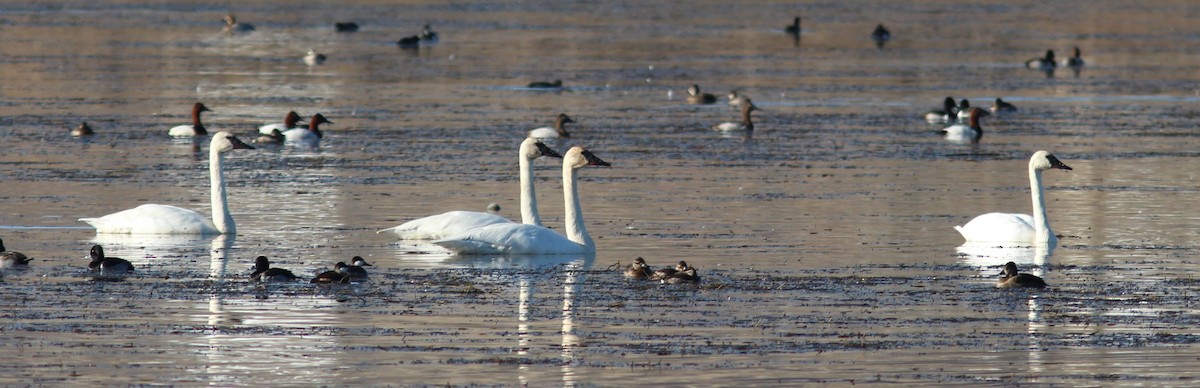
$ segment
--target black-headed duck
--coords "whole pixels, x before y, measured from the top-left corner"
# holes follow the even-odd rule
[[[262,282],[284,282],[297,280],[297,276],[288,270],[280,268],[274,268],[270,267],[269,259],[265,256],[259,256],[256,259],[253,273],[248,277],[252,280],[258,280]]]
[[[335,22],[334,26],[336,32],[358,32],[359,28],[358,24],[354,22]]]
[[[402,38],[397,41],[397,45],[402,48],[415,48],[419,47],[419,44],[421,40],[419,36],[415,35]]]
[[[1018,273],[1017,265],[1010,261],[1004,267],[1000,274],[1001,278],[995,285],[999,288],[1045,288],[1047,285],[1043,279],[1035,275],[1024,273]]]
[[[752,131],[754,128],[750,111],[759,110],[748,98],[745,102],[741,107],[742,117],[742,122],[725,122],[712,127],[713,130],[728,132],[741,131]]]
[[[565,113],[561,113],[557,116],[554,127],[544,127],[533,129],[528,132],[528,137],[539,139],[566,138],[571,137],[565,129],[566,124],[571,123],[577,123]]]
[[[1030,59],[1025,62],[1027,68],[1041,70],[1053,70],[1057,65],[1054,50],[1047,50],[1043,57],[1037,57]]]
[[[702,93],[698,85],[694,84],[687,89],[688,93],[687,102],[690,104],[712,104],[716,103],[717,99],[714,94]]]
[[[1010,103],[1004,101],[1000,98],[996,98],[993,104],[990,108],[991,111],[999,113],[1004,112],[1016,112],[1017,108]]]
[[[624,273],[625,276],[629,278],[641,280],[648,279],[652,274],[650,268],[642,257],[637,257],[633,263],[628,267]]]
[[[0,268],[9,268],[17,266],[25,266],[33,259],[28,257],[23,253],[12,251],[8,251],[4,245],[2,240],[0,240]]]
[[[1077,47],[1073,47],[1073,55],[1067,59],[1063,60],[1063,65],[1067,67],[1074,68],[1079,68],[1084,65],[1084,61],[1081,56],[1081,50]]]
[[[799,16],[795,16],[792,24],[785,27],[785,33],[789,34],[793,34],[793,35],[801,33],[801,20]]]
[[[889,30],[882,25],[883,24],[878,24],[871,34],[871,37],[878,47],[882,48],[884,44],[890,40],[892,36]]]
[[[563,82],[559,79],[554,80],[556,81],[550,82],[540,81],[532,82],[527,85],[528,88],[562,88]]]
[[[133,264],[126,260],[115,257],[106,257],[104,253],[103,248],[99,245],[93,245],[88,253],[91,259],[88,268],[94,272],[99,272],[104,275],[121,275],[135,270]]]
[[[926,121],[932,124],[947,123],[951,122],[957,119],[957,105],[953,98],[954,97],[947,96],[943,101],[943,107],[939,110],[932,110],[926,113],[925,117]]]
[[[357,281],[366,280],[368,277],[368,273],[364,266],[373,266],[368,263],[360,256],[356,256],[352,258],[352,265],[347,265],[340,261],[338,266],[334,268],[340,271],[353,281]]]
[[[188,125],[181,125],[170,128],[169,135],[173,137],[186,137],[203,136],[207,135],[207,131],[201,122],[201,112],[212,112],[203,103],[197,102],[193,105],[191,113],[192,124]]]

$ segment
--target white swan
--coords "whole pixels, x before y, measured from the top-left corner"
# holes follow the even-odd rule
[[[311,147],[316,147],[324,136],[318,126],[323,123],[333,124],[333,122],[329,121],[322,115],[318,113],[313,115],[309,121],[309,128],[296,128],[283,131],[286,143],[289,143]]]
[[[991,213],[980,215],[963,226],[954,227],[968,242],[1014,242],[1029,245],[1056,245],[1056,237],[1050,227],[1045,208],[1041,172],[1048,169],[1073,170],[1046,151],[1037,151],[1031,158],[1028,166],[1034,215],[1025,214]]]
[[[977,107],[971,108],[969,116],[969,125],[957,124],[949,126],[940,131],[944,134],[946,140],[956,143],[978,143],[983,134],[983,130],[978,119],[983,116],[990,116],[988,112]]]
[[[398,235],[401,239],[414,240],[433,240],[464,233],[470,230],[498,223],[514,223],[509,219],[491,213],[468,211],[453,211],[409,221],[395,227],[378,231],[377,233],[392,232]],[[559,154],[545,145],[539,139],[527,138],[519,146],[520,194],[522,224],[541,225],[541,220],[537,207],[533,175],[533,160],[543,156],[562,158]]]
[[[742,118],[742,122],[726,122],[713,126],[712,129],[714,130],[726,132],[745,131],[751,131],[754,129],[750,113],[752,111],[759,110],[748,97],[741,106]]]
[[[569,138],[570,136],[565,130],[565,124],[570,123],[576,123],[571,118],[564,113],[560,113],[557,118],[554,127],[544,127],[533,129],[528,132],[528,137],[540,139],[565,138]]]
[[[273,130],[278,130],[281,132],[297,128],[297,123],[302,120],[301,116],[294,111],[289,111],[285,116],[283,123],[276,123],[264,125],[259,128],[259,133],[265,135],[271,135]]]
[[[201,122],[201,112],[207,111],[211,111],[201,103],[198,102],[193,105],[191,116],[192,115],[192,125],[181,125],[173,127],[169,129],[169,136],[176,137],[184,137],[203,136],[208,134]]]
[[[209,164],[213,221],[208,219],[194,211],[169,205],[147,204],[97,218],[82,218],[78,220],[85,222],[96,228],[97,233],[140,234],[235,234],[235,225],[228,207],[225,183],[222,171],[222,158],[224,153],[234,149],[254,149],[227,132],[221,132],[213,136],[210,145],[210,162]]]
[[[577,146],[570,149],[563,157],[563,177],[564,185],[566,236],[545,227],[525,224],[495,224],[472,230],[462,234],[432,242],[458,255],[491,255],[502,254],[525,255],[576,254],[590,254],[595,252],[595,245],[585,227],[578,195],[576,174],[579,169],[589,165],[600,166],[609,166],[610,164],[596,157],[582,147]]]

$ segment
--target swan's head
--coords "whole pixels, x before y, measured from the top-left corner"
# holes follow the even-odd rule
[[[352,259],[352,265],[357,266],[373,266],[373,265],[366,262],[365,259],[360,256],[354,256]]]
[[[574,146],[563,156],[563,164],[569,168],[576,169],[588,166],[612,166],[607,162],[603,161],[581,146]]]
[[[192,114],[195,116],[200,114],[200,112],[204,112],[207,111],[211,112],[211,110],[207,108],[203,103],[198,102],[193,105]]]
[[[89,252],[89,257],[94,261],[104,261],[105,255],[102,246],[97,244],[92,246]]]
[[[224,153],[236,149],[253,149],[255,148],[243,142],[233,135],[227,132],[220,132],[213,136],[210,147],[218,153]]]
[[[547,146],[540,140],[533,138],[527,138],[522,143],[520,148],[522,157],[528,160],[533,160],[543,156],[558,158],[562,158],[562,155]]]
[[[256,272],[266,271],[270,267],[269,260],[266,256],[258,256],[255,260],[254,268]]]
[[[1072,168],[1064,164],[1053,155],[1046,151],[1037,151],[1031,158],[1029,163],[1031,169],[1038,171],[1050,169],[1073,170]]]

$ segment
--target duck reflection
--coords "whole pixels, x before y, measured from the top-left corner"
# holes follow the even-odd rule
[[[993,282],[997,280],[997,268],[1010,262],[1015,263],[1025,271],[1044,278],[1056,246],[1043,244],[1021,247],[1005,247],[997,246],[993,243],[972,243],[968,242],[956,248],[961,263],[978,268],[985,277]],[[1009,292],[1015,297],[1021,297],[1025,299],[1028,323],[1026,329],[1028,344],[1028,363],[1031,373],[1044,371],[1044,362],[1042,362],[1042,337],[1047,327],[1041,318],[1043,308],[1039,300],[1038,288],[1024,288]]]

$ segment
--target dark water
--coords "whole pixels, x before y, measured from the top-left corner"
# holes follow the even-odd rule
[[[930,384],[1186,385],[1197,377],[1194,258],[1200,234],[1195,179],[1200,153],[1197,117],[1200,7],[1188,2],[867,2],[758,3],[560,2],[487,3],[260,2],[230,7],[186,2],[64,2],[0,5],[0,139],[8,145],[0,157],[0,236],[8,247],[37,258],[29,269],[4,271],[0,320],[0,383],[126,383],[208,385],[401,383],[543,385],[881,383]],[[528,129],[549,125],[561,111],[580,123],[558,150],[580,143],[614,166],[581,171],[584,216],[598,247],[595,257],[456,258],[374,232],[420,216],[499,203],[505,216],[518,217],[515,149]],[[232,239],[100,237],[78,220],[149,203],[181,205],[208,214],[207,144],[168,139],[166,129],[188,121],[188,107],[199,100],[215,111],[203,117],[208,128],[252,139],[259,125],[281,121],[285,112],[322,113],[332,121],[319,149],[266,148],[229,154],[225,172],[239,235]],[[1075,170],[1046,172],[1047,206],[1060,245],[1052,251],[965,248],[953,227],[989,211],[1029,212],[1026,159],[1039,148],[1051,151]],[[985,135],[977,146],[946,142],[920,117],[948,94],[985,107],[998,96],[1019,106],[1019,112],[984,119]],[[373,262],[372,281],[351,286],[257,285],[243,280],[258,254],[307,278],[357,254]],[[705,278],[698,287],[626,282],[614,267],[640,256],[659,267],[685,258]],[[96,242],[139,265],[137,274],[119,282],[85,278],[86,249]],[[1011,259],[1044,276],[1053,288],[1038,292],[998,292],[992,286],[998,266]],[[537,161],[539,204],[550,227],[562,226],[561,184],[556,162]],[[739,117],[723,97],[736,88],[759,105],[753,136],[724,136],[707,128]],[[1085,68],[1047,73],[1026,69],[1022,62],[1052,48],[1064,59],[1075,45],[1084,50]],[[428,23],[441,34],[441,42],[406,51],[393,44]],[[722,98],[715,106],[687,106],[685,88],[693,83]],[[229,10],[258,29],[249,34],[223,35],[220,19]],[[99,133],[88,141],[71,138],[67,130],[85,120]],[[878,49],[867,35],[881,21],[894,39]],[[563,91],[528,91],[527,82],[563,79]],[[330,56],[325,65],[309,67],[300,60],[310,48]],[[795,14],[805,18],[799,40],[781,32]],[[336,34],[333,21],[357,21],[359,33]]]

